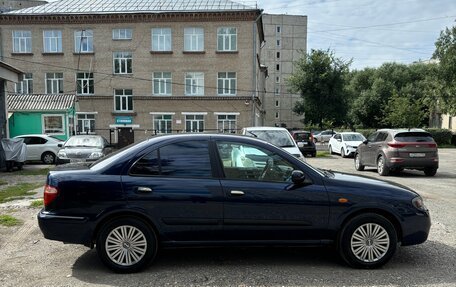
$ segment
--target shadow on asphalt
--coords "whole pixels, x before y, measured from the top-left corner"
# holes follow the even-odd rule
[[[153,264],[140,273],[124,275],[114,273],[105,267],[98,258],[95,250],[91,250],[81,255],[73,265],[73,277],[84,282],[114,286],[132,286],[133,282],[137,286],[154,286],[175,285],[179,286],[202,285],[232,286],[257,285],[269,286],[273,285],[288,286],[336,286],[351,285],[355,286],[376,285],[392,285],[404,286],[436,284],[456,284],[456,277],[451,267],[454,261],[455,248],[438,242],[429,241],[421,245],[400,248],[391,261],[382,268],[374,270],[362,270],[350,268],[343,264],[332,248],[203,248],[162,250]]]

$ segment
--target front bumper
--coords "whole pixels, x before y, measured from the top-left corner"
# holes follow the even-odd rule
[[[406,218],[402,225],[402,238],[401,242],[402,246],[413,245],[419,244],[425,242],[428,237],[431,225],[431,221],[429,211],[424,212],[418,212],[415,214]]]
[[[91,245],[92,231],[93,233],[92,225],[89,223],[88,218],[82,217],[65,216],[55,215],[41,209],[37,216],[39,226],[43,234],[46,239],[60,241],[65,243],[82,244],[89,247]]]

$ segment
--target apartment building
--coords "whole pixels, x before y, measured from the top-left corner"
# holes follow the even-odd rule
[[[294,69],[293,62],[297,61],[303,54],[300,53],[301,50],[305,53],[307,49],[307,16],[293,15],[281,15],[263,14],[263,20],[265,40],[265,44],[261,51],[264,63],[268,68],[269,77],[266,81],[266,91],[263,103],[265,115],[264,121],[265,125],[276,126],[281,126],[289,128],[299,128],[303,126],[302,117],[297,115],[293,112],[293,107],[300,98],[300,94],[292,94],[287,88],[286,79],[293,73]]]
[[[262,124],[262,102],[266,71],[260,61],[260,46],[264,41],[261,9],[225,0],[197,0],[193,1],[177,0],[62,0],[43,5],[0,14],[2,60],[26,72],[23,81],[19,84],[9,88],[10,93],[29,94],[76,94],[79,108],[68,122],[68,128],[76,133],[95,133],[103,135],[121,146],[160,133],[187,132],[237,132],[241,127]]]

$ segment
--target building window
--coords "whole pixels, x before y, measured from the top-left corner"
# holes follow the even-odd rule
[[[278,119],[279,119],[279,112],[275,112],[275,118]]]
[[[186,73],[185,80],[185,95],[194,96],[200,96],[204,95],[204,73],[200,72],[192,72],[190,73]]]
[[[131,74],[132,72],[132,53],[130,52],[114,52],[113,55],[113,60],[114,74]]]
[[[231,133],[235,133],[237,128],[237,126],[236,115],[233,115],[227,114],[225,115],[218,115],[217,118],[217,128],[220,132],[227,133],[225,132]]]
[[[279,100],[276,100],[275,102],[275,106],[278,107],[280,106],[280,104]]]
[[[64,125],[64,116],[62,115],[49,115],[43,114],[42,117],[42,133],[45,134],[65,134]]]
[[[282,40],[278,39],[276,41],[276,46],[279,47],[281,46],[281,41]]]
[[[44,53],[60,53],[63,51],[62,48],[62,31],[58,30],[45,30],[44,32],[43,30],[43,35]]]
[[[218,95],[236,95],[236,73],[234,72],[219,72],[218,75],[218,80],[217,85],[218,91]]]
[[[276,26],[276,31],[277,33],[281,33],[281,26]]]
[[[279,59],[280,59],[280,52],[277,52],[276,54],[276,58]]]
[[[171,28],[153,28],[152,31],[152,51],[172,51],[172,37]]]
[[[228,27],[222,27],[217,29],[217,50],[220,51],[236,51],[237,49],[237,30],[236,28]]]
[[[279,71],[280,71],[280,64],[276,64],[276,70]]]
[[[276,76],[276,83],[280,83],[280,76]]]
[[[204,115],[186,115],[185,124],[186,122],[186,132],[203,132],[204,130]]]
[[[75,39],[75,53],[89,53],[93,52],[93,31],[91,30],[78,30],[80,31],[75,31],[74,35]]]
[[[32,44],[31,31],[13,31],[13,53],[31,53],[32,51]]]
[[[132,38],[132,29],[128,29],[124,28],[122,29],[113,29],[112,32],[112,39],[115,40],[131,40]]]
[[[29,94],[33,93],[33,80],[32,73],[25,73],[23,77],[23,80],[18,83],[15,84],[15,93],[20,94]]]
[[[274,91],[274,92],[276,96],[280,96],[280,86],[278,85],[276,85]]]
[[[63,73],[46,73],[46,94],[56,94],[63,93]]]
[[[164,114],[160,115],[154,115],[153,118],[153,123],[155,131],[158,134],[165,134],[172,133],[172,115],[168,114]]]
[[[76,77],[77,85],[77,94],[80,95],[93,95],[94,93],[94,82],[93,73],[77,73]]]
[[[116,89],[115,92],[115,111],[133,111],[133,97],[132,90],[130,89]]]
[[[156,95],[171,95],[172,93],[172,86],[171,81],[172,83],[172,77],[171,72],[154,72],[153,75],[153,94]]]
[[[199,51],[204,51],[204,32],[203,28],[184,28],[184,51],[188,51],[192,52]]]
[[[77,128],[77,132],[82,134],[93,133],[95,132],[95,114],[77,114],[77,124],[78,124]]]

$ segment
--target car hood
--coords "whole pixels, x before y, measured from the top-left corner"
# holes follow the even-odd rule
[[[333,186],[343,187],[347,190],[358,190],[357,193],[361,190],[362,194],[366,195],[375,193],[379,194],[397,196],[414,197],[419,195],[414,191],[408,187],[400,184],[389,181],[381,180],[373,178],[367,176],[363,176],[330,171],[330,174],[325,181],[327,183],[327,187],[330,191]]]

